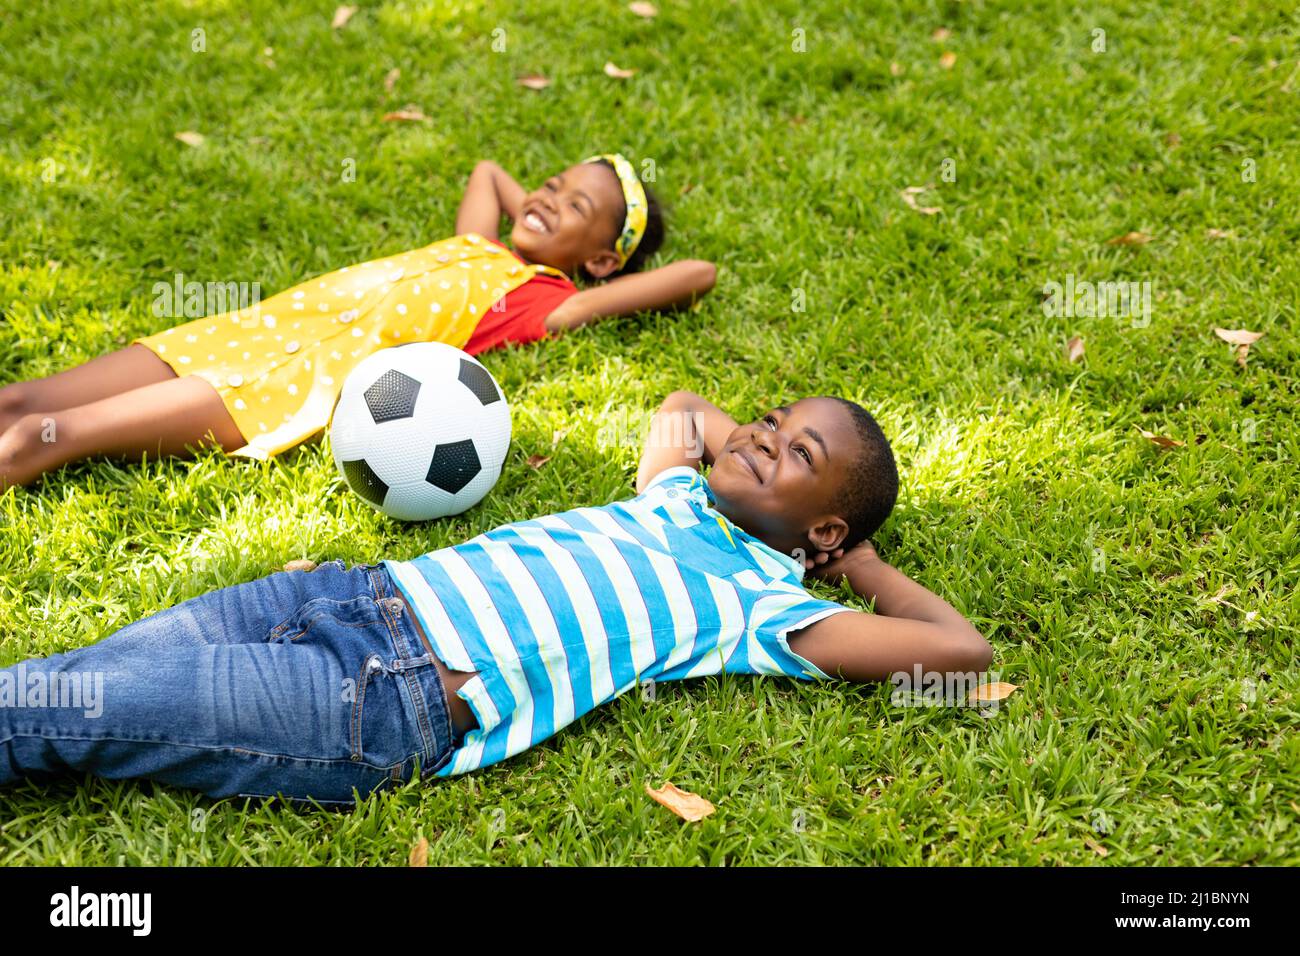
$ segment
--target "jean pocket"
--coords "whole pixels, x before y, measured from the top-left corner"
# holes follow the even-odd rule
[[[380,656],[372,654],[363,661],[357,681],[350,725],[350,745],[351,759],[374,767],[393,768],[406,763],[420,748],[418,741],[408,740],[405,702],[403,698],[403,675],[384,666]]]
[[[373,599],[365,594],[349,598],[338,599],[326,597],[312,598],[300,604],[293,614],[269,630],[266,639],[267,643],[283,640],[296,642],[303,639],[317,622],[322,622],[328,627],[330,622],[321,619],[332,619],[336,626],[351,628],[368,627],[371,622],[365,619],[354,620],[358,608],[365,608],[374,603]]]

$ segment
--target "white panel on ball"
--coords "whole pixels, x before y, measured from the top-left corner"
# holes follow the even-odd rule
[[[501,390],[482,364],[461,350],[442,343],[415,343],[377,351],[358,364],[346,378],[331,421],[330,434],[335,463],[349,488],[378,510],[401,520],[426,520],[458,514],[478,503],[498,480],[511,440],[510,408]]]

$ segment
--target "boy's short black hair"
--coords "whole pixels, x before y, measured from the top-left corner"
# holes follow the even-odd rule
[[[607,279],[640,271],[643,266],[661,247],[665,236],[665,225],[662,209],[656,197],[648,186],[642,183],[647,202],[647,218],[645,230],[636,249],[622,268],[605,277]],[[579,266],[579,273],[586,282],[598,281],[588,274],[583,266]],[[595,160],[617,174],[612,163],[608,159]],[[626,217],[626,206],[621,216]],[[620,230],[623,219],[619,218]]]
[[[849,532],[842,546],[845,550],[855,546],[875,533],[893,510],[898,496],[899,478],[892,447],[873,416],[857,403],[837,396],[828,396],[841,403],[851,415],[860,440],[861,448],[859,456],[832,506],[849,524]]]

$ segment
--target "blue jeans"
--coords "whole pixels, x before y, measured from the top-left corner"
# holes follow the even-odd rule
[[[147,777],[214,796],[274,796],[332,804],[352,804],[359,795],[410,780],[418,765],[422,779],[444,767],[458,744],[441,678],[387,570],[381,564],[349,567],[331,560],[310,571],[283,572],[208,593],[131,624],[93,645],[0,669],[0,786],[57,772],[81,771],[108,778]]]

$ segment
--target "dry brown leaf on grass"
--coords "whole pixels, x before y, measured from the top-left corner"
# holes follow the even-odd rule
[[[533,454],[528,457],[527,462],[528,466],[534,469],[539,469],[551,459],[551,456],[545,456],[538,454]]]
[[[408,106],[404,109],[387,113],[383,117],[383,122],[424,122],[430,119],[417,108]]]
[[[1236,353],[1237,364],[1244,368],[1246,364],[1251,345],[1263,337],[1264,333],[1252,332],[1244,329],[1232,330],[1215,327],[1215,334],[1224,341],[1237,346]]]
[[[1151,432],[1142,428],[1135,423],[1135,427],[1143,437],[1162,448],[1179,447],[1184,446],[1184,442]]]
[[[427,867],[428,847],[427,837],[421,836],[411,850],[408,859],[408,865],[412,867]]]
[[[1084,340],[1078,336],[1074,336],[1066,343],[1066,353],[1068,361],[1072,363],[1080,360],[1085,355],[1085,349]]]
[[[611,61],[607,61],[604,66],[604,73],[612,78],[621,79],[626,79],[631,77],[638,71],[635,69],[623,69],[618,67]]]
[[[1091,838],[1085,836],[1084,839],[1085,844],[1096,853],[1103,858],[1107,856],[1109,851],[1103,846]]]
[[[939,207],[919,205],[916,199],[917,194],[933,189],[933,183],[925,186],[909,186],[900,192],[900,196],[908,207],[925,215],[934,215],[942,211]]]
[[[342,29],[359,9],[357,6],[341,5],[335,11],[331,23],[333,29]]]
[[[1171,148],[1176,148],[1181,145],[1182,139],[1180,134],[1172,131],[1165,134],[1164,141],[1167,146]]]
[[[716,808],[707,800],[695,794],[681,790],[669,782],[657,790],[645,785],[646,792],[659,803],[672,811],[680,817],[689,821],[697,821],[714,812]]]
[[[901,64],[895,61],[891,61],[889,65],[889,71],[892,76],[897,77],[902,75],[905,71],[905,67]]]
[[[629,3],[628,8],[630,11],[638,16],[649,19],[657,16],[659,10],[651,3],[638,0],[635,2]]]
[[[1006,699],[1017,690],[1020,686],[1004,682],[992,682],[979,685],[972,689],[968,696],[968,702],[989,701],[998,701]]]
[[[957,55],[950,51],[943,53],[939,60],[939,64],[942,69],[949,70],[954,66],[957,60]]]
[[[194,131],[182,131],[174,134],[176,139],[189,146],[194,148],[198,148],[204,144],[206,138],[204,135]]]
[[[1251,331],[1243,329],[1226,329],[1217,327],[1213,330],[1217,336],[1228,344],[1250,346],[1263,337],[1265,333]]]
[[[528,74],[517,78],[517,83],[526,88],[534,90],[541,90],[551,86],[551,80],[539,74]]]
[[[1214,239],[1225,239],[1232,238],[1232,234],[1229,231],[1216,228],[1208,228],[1206,231],[1206,237]]]
[[[951,32],[948,28],[942,27],[938,27],[931,33],[931,39],[936,42],[942,42],[946,40],[951,36]]]
[[[296,559],[288,562],[283,566],[283,571],[313,571],[317,566],[316,562],[309,559]]]
[[[392,91],[401,74],[401,69],[395,67],[385,75],[383,83],[386,91]]]
[[[1153,236],[1137,231],[1131,231],[1123,235],[1115,237],[1106,241],[1107,245],[1121,246],[1144,245],[1148,243],[1152,240]]]

